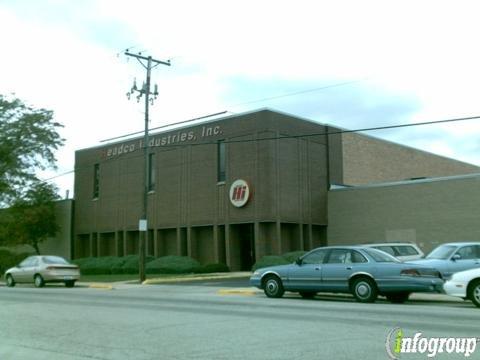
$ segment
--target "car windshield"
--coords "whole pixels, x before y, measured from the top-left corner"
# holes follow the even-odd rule
[[[382,251],[376,249],[370,248],[364,248],[366,249],[362,249],[372,258],[377,262],[383,263],[387,262],[388,263],[398,263],[402,261],[400,261],[394,257]]]
[[[453,253],[457,248],[456,246],[448,245],[443,245],[438,247],[431,252],[425,257],[428,259],[448,259]]]
[[[43,262],[47,264],[69,264],[66,260],[60,257],[56,256],[44,256],[43,258]]]

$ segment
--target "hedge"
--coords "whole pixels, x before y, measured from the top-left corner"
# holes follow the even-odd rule
[[[230,272],[230,271],[229,267],[225,264],[221,263],[211,263],[195,268],[194,271],[196,273],[213,273]]]
[[[176,256],[172,255],[158,258],[148,263],[146,267],[146,274],[181,274],[192,273],[196,269],[200,267],[200,263],[192,258],[185,256]]]
[[[259,261],[252,266],[252,271],[265,267],[280,265],[284,265],[293,263],[297,259],[306,253],[305,251],[295,251],[289,252],[284,254],[280,256],[274,255],[270,255],[262,257]]]

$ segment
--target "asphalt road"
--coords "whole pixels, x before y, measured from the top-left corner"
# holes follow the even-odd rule
[[[125,285],[113,290],[105,290],[76,287],[72,289],[56,286],[49,286],[39,289],[30,286],[0,287],[0,359],[116,359],[332,359],[388,359],[385,347],[387,334],[395,327],[400,327],[406,335],[421,332],[426,336],[455,337],[480,337],[480,310],[468,302],[413,301],[402,305],[394,305],[381,300],[374,304],[361,304],[346,296],[322,296],[312,300],[304,300],[292,293],[281,299],[268,299],[262,294],[242,293],[239,286],[246,284],[239,281],[226,281],[173,285]],[[428,359],[426,355],[401,354],[401,359]],[[461,353],[437,357],[441,359],[465,359]],[[220,295],[224,289],[238,289],[238,294]],[[480,359],[480,347],[469,359]]]

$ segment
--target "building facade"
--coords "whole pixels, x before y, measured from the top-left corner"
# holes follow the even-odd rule
[[[265,255],[280,254],[296,250],[306,250],[327,244],[327,226],[330,222],[328,192],[331,184],[358,185],[420,177],[442,176],[478,172],[478,167],[363,135],[343,132],[337,128],[269,110],[259,110],[151,135],[149,139],[148,170],[148,228],[147,253],[154,256],[175,255],[188,255],[204,263],[226,263],[233,270],[248,270],[255,261]],[[142,211],[144,171],[143,137],[77,151],[75,157],[74,257],[117,255],[121,256],[138,253],[139,233],[139,221]]]

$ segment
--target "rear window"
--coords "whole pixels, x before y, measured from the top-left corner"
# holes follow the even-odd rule
[[[417,250],[414,247],[410,246],[395,246],[395,250],[397,251],[400,256],[404,256],[417,255],[419,254]]]
[[[49,264],[70,264],[66,260],[60,257],[56,256],[45,256],[42,258],[44,263]]]
[[[383,262],[392,263],[396,263],[400,262],[399,260],[392,256],[386,253],[376,249],[372,248],[364,248],[363,251],[364,251],[372,258],[377,262],[385,263]]]
[[[395,256],[396,255],[393,248],[389,246],[375,246],[374,248],[385,252],[393,256]]]

